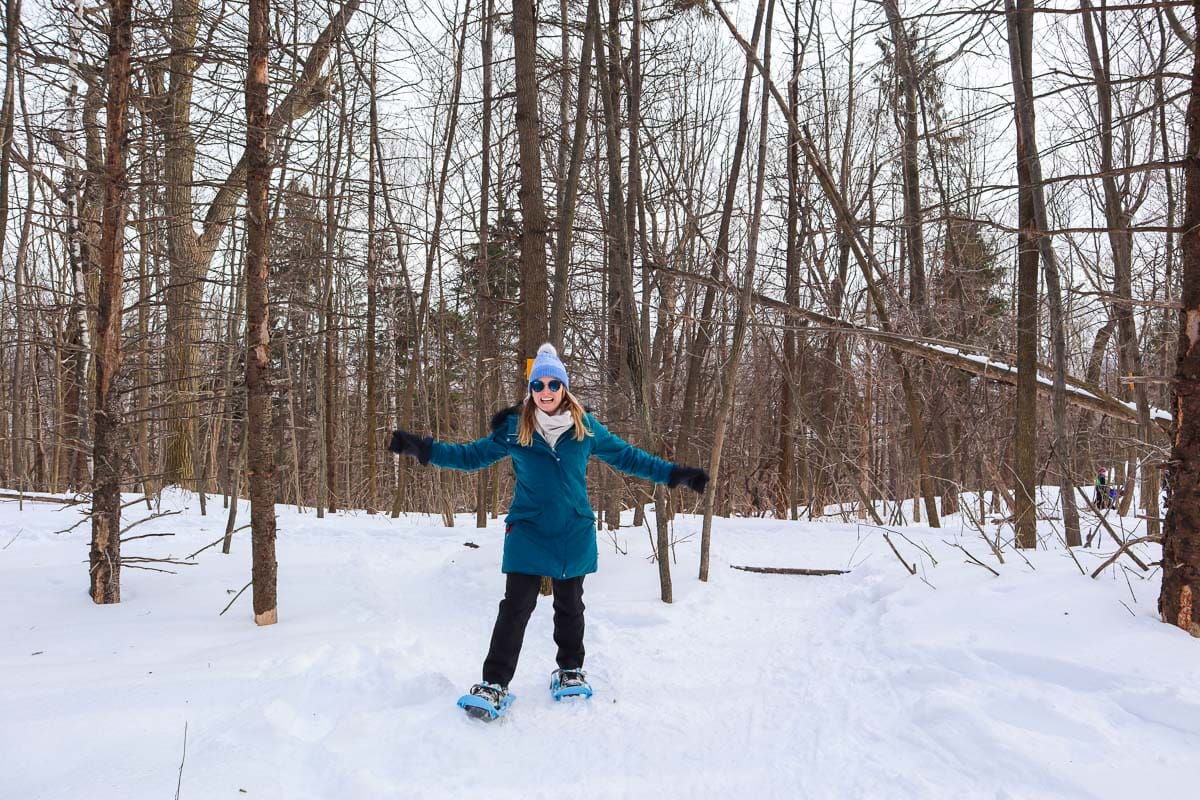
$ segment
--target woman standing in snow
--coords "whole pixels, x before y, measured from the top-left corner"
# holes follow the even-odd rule
[[[553,585],[554,631],[559,669],[552,674],[551,688],[557,696],[592,693],[584,674],[584,630],[583,577],[597,570],[595,518],[587,496],[586,469],[589,457],[594,455],[620,471],[672,487],[685,486],[702,494],[709,478],[704,470],[676,465],[639,450],[608,431],[570,394],[568,374],[553,345],[543,344],[532,365],[526,400],[493,416],[490,435],[468,444],[447,444],[401,430],[395,431],[388,450],[416,457],[423,464],[468,471],[480,469],[510,455],[515,477],[514,493],[506,520],[502,570],[508,576],[481,679],[458,703],[472,715],[490,719],[502,714],[511,700],[507,687],[515,672],[526,626],[537,600],[541,576],[551,576]]]

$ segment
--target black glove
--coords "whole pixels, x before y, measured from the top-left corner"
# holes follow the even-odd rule
[[[428,463],[432,452],[432,437],[421,438],[404,430],[394,430],[388,448],[390,452],[400,455],[409,455],[417,458],[423,466]]]
[[[698,493],[703,494],[709,480],[707,472],[700,468],[687,467],[676,465],[671,470],[668,482],[669,487],[674,488],[682,485]]]

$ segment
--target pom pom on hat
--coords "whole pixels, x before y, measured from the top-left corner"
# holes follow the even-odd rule
[[[529,381],[541,378],[555,378],[562,382],[564,386],[569,389],[569,379],[565,367],[559,357],[556,349],[552,344],[547,342],[539,347],[529,375]]]

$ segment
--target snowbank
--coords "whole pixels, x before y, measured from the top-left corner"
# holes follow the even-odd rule
[[[312,515],[280,507],[280,625],[259,630],[250,622],[249,591],[224,616],[217,615],[249,578],[248,530],[237,534],[231,557],[209,548],[175,576],[127,569],[120,606],[95,607],[86,596],[87,526],[56,536],[79,517],[79,509],[0,501],[0,795],[6,798],[171,798],[182,771],[180,798],[709,798],[995,798],[1180,796],[1191,791],[1200,739],[1200,644],[1155,617],[1157,584],[1115,569],[1091,581],[1058,546],[999,564],[979,537],[953,517],[941,531],[914,526],[899,529],[939,562],[898,536],[892,540],[920,574],[910,577],[875,529],[852,524],[720,519],[715,523],[712,580],[698,583],[699,519],[676,522],[675,605],[662,605],[644,528],[601,534],[601,571],[586,581],[588,670],[597,695],[588,703],[554,704],[545,688],[554,662],[549,602],[535,611],[512,690],[518,697],[508,717],[491,726],[465,719],[453,702],[478,676],[503,583],[498,570],[502,526],[479,531],[465,515],[452,530],[432,516]],[[222,535],[219,497],[203,518],[193,497],[176,493],[163,504],[186,512],[140,525],[133,533],[176,532],[126,544],[126,554],[185,557]],[[728,564],[848,569],[836,578],[760,575],[731,570]],[[1114,548],[1076,551],[1089,572]],[[954,540],[1000,572],[1000,578],[966,561]],[[129,520],[148,513],[132,505]]]

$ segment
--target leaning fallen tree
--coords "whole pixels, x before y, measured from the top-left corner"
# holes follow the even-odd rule
[[[755,304],[820,327],[823,332],[838,331],[878,341],[899,352],[990,380],[1015,386],[1017,381],[1017,369],[1010,355],[980,350],[966,345],[904,334],[855,323],[789,304],[756,292],[752,297]],[[1076,407],[1104,415],[1116,420],[1137,425],[1137,407],[1118,399],[1089,383],[1069,375],[1065,377],[1067,401]],[[657,266],[656,271],[686,280],[711,286],[734,294],[740,289],[728,281]],[[1052,371],[1044,366],[1039,369],[1038,392],[1049,397],[1053,391]],[[1151,417],[1165,430],[1173,418],[1167,410],[1151,408]]]

